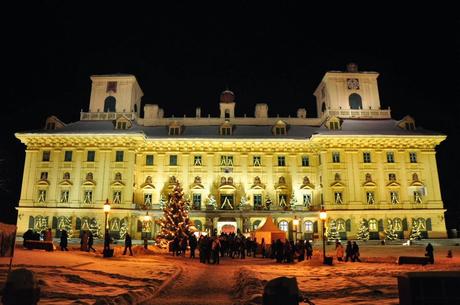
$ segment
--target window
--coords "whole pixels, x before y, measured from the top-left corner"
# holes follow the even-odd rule
[[[117,129],[126,130],[127,128],[127,122],[119,122],[121,121],[117,122],[116,130]]]
[[[275,135],[286,135],[286,127],[284,126],[278,126],[280,127],[275,127]]]
[[[231,135],[232,133],[232,128],[230,127],[221,127],[221,135]]]
[[[64,161],[68,162],[72,161],[72,151],[65,151]]]
[[[118,172],[115,174],[115,176],[114,180],[117,181],[122,181],[122,174]]]
[[[302,167],[308,167],[309,165],[309,157],[307,156],[302,156],[301,161]]]
[[[401,219],[397,218],[396,217],[393,221],[393,227],[395,231],[399,232],[403,231],[403,224]]]
[[[92,202],[93,197],[92,190],[85,190],[84,193],[84,197],[83,202],[86,204],[91,204]]]
[[[172,166],[177,166],[177,155],[170,155],[169,165]]]
[[[339,232],[346,232],[346,223],[344,219],[339,218],[338,220],[337,218],[336,224],[338,233]]]
[[[415,130],[415,124],[412,122],[406,122],[405,125],[405,129],[407,130],[411,130],[411,131]]]
[[[303,205],[306,207],[310,207],[312,202],[312,198],[311,194],[303,194]]]
[[[122,162],[124,158],[124,152],[122,151],[116,151],[116,160],[114,161],[118,162]]]
[[[369,152],[363,152],[363,162],[366,163],[371,163],[371,153]]]
[[[38,202],[42,203],[46,201],[46,190],[39,190],[38,198]]]
[[[395,191],[391,191],[390,194],[390,198],[391,204],[398,204],[399,202],[399,197],[397,192]]]
[[[180,128],[179,126],[175,126],[173,127],[169,127],[169,135],[180,135]]]
[[[197,193],[194,193],[193,196],[193,209],[200,209],[201,207],[201,194]]]
[[[93,180],[93,173],[89,172],[86,174],[86,180],[91,181]]]
[[[375,219],[371,219],[368,221],[369,231],[372,232],[378,232],[378,221]]]
[[[107,82],[107,85],[106,92],[110,92],[111,91],[115,93],[117,92],[117,82],[115,81],[111,81]]]
[[[42,161],[46,162],[50,161],[50,151],[43,151],[42,157]]]
[[[65,172],[63,175],[63,180],[70,180],[70,173],[69,172]]]
[[[48,172],[41,172],[40,176],[40,180],[47,180],[48,178]]]
[[[338,204],[343,204],[343,196],[342,192],[334,192],[335,203]]]
[[[394,153],[392,152],[387,152],[387,163],[393,163],[395,162],[394,157]]]
[[[233,156],[227,156],[223,155],[222,154],[221,159],[220,165],[223,166],[233,166]]]
[[[261,157],[259,156],[253,156],[253,166],[261,166]]]
[[[334,122],[330,122],[329,125],[330,126],[330,130],[339,130],[339,123],[335,121]]]
[[[150,206],[152,203],[152,194],[150,193],[145,193],[144,196],[144,205],[146,206]]]
[[[287,194],[279,194],[278,198],[279,206],[283,207],[287,207],[288,199],[288,198]]]
[[[116,204],[120,204],[121,202],[121,191],[114,191],[113,194],[113,203]]]
[[[362,109],[362,99],[360,95],[355,93],[352,93],[349,97],[349,103],[350,109]]]
[[[281,221],[279,224],[279,229],[286,232],[288,231],[288,222],[286,221]]]
[[[314,225],[312,221],[305,221],[304,224],[305,232],[308,233],[313,233],[314,229]]]
[[[285,156],[278,156],[278,166],[286,166],[285,160]]]
[[[263,208],[262,207],[262,195],[260,194],[255,194],[253,197],[254,204],[254,208],[257,209]]]
[[[195,155],[194,158],[194,166],[202,166],[202,159],[201,155]]]
[[[340,153],[338,152],[333,152],[332,155],[332,159],[333,163],[340,163]]]
[[[65,191],[61,191],[61,195],[60,200],[61,203],[68,203],[69,201],[69,191],[67,190],[63,190]]]
[[[55,128],[55,124],[56,126],[55,122],[49,122],[47,123],[46,124],[46,128],[44,129],[50,130],[54,130]]]
[[[154,156],[152,155],[146,155],[146,164],[147,166],[151,166],[154,165]]]
[[[87,162],[94,162],[95,160],[95,151],[87,151]]]
[[[392,173],[390,173],[389,176],[389,181],[392,182],[396,181],[396,174]]]
[[[375,202],[375,197],[374,192],[366,192],[366,196],[367,204],[374,204]]]
[[[421,191],[414,191],[413,193],[413,197],[414,203],[422,203],[422,195]]]
[[[410,159],[410,163],[417,163],[417,154],[415,152],[411,152],[409,153]]]

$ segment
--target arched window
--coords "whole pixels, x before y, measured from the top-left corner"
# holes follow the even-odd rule
[[[339,232],[346,232],[346,223],[344,219],[340,219],[340,218],[336,220],[337,230]]]
[[[403,224],[401,219],[399,218],[395,218],[393,221],[393,227],[395,231],[399,232],[403,231]]]
[[[314,225],[312,221],[305,221],[304,224],[305,232],[308,233],[313,233],[314,229]]]
[[[424,218],[419,218],[417,219],[419,230],[422,231],[427,231],[426,222]]]
[[[115,97],[111,96],[109,96],[105,99],[104,104],[104,112],[116,112],[116,101]]]
[[[195,226],[198,231],[202,231],[202,222],[199,220],[195,220],[193,221]]]
[[[259,220],[255,220],[253,223],[253,230],[256,230],[260,225],[261,221]]]
[[[354,93],[349,96],[349,101],[350,109],[362,109],[362,99],[360,95],[355,93]]]
[[[288,222],[286,221],[282,221],[280,222],[279,223],[279,229],[286,232],[288,231]]]
[[[375,219],[370,219],[368,223],[369,227],[369,231],[372,232],[378,232],[378,221]]]

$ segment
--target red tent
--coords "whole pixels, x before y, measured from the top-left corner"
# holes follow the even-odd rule
[[[265,223],[256,230],[252,232],[251,231],[251,236],[256,238],[258,243],[260,244],[263,237],[266,244],[270,244],[278,239],[279,239],[284,242],[286,239],[286,232],[281,230],[275,225],[270,215],[266,219]]]

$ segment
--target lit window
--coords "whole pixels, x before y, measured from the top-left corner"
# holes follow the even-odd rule
[[[344,219],[339,219],[341,218],[337,219],[336,223],[337,227],[337,231],[340,232],[345,232],[346,230],[346,223]]]
[[[221,127],[221,135],[231,135],[232,133],[232,128],[230,127]]]
[[[223,155],[222,154],[221,159],[220,165],[223,166],[233,166],[233,156],[227,156]]]
[[[415,152],[411,152],[409,153],[410,159],[410,163],[417,163],[417,154]]]
[[[277,126],[279,127],[275,127],[275,135],[286,135],[286,127],[284,126]]]
[[[195,155],[194,158],[194,166],[201,166],[202,164],[202,159],[201,155]]]
[[[169,135],[180,135],[180,128],[179,126],[175,126],[173,127],[169,127]]]
[[[387,152],[387,163],[393,163],[395,162],[394,157],[394,153],[392,152]]]
[[[116,151],[116,160],[114,161],[118,162],[122,162],[124,158],[124,152],[122,151]]]
[[[93,195],[91,190],[85,190],[84,193],[84,198],[83,202],[86,204],[91,204],[92,202]]]
[[[312,233],[314,230],[314,226],[312,221],[306,221],[304,224],[305,232],[308,233]]]
[[[391,204],[398,204],[399,202],[399,197],[397,192],[395,191],[391,191],[390,194],[390,198]]]
[[[278,156],[278,166],[284,166],[282,167],[286,166],[285,157],[286,156]]]
[[[64,161],[68,162],[72,161],[72,151],[65,151],[64,160]]]
[[[67,190],[63,190],[65,191],[61,191],[61,195],[60,200],[61,203],[68,203],[69,201],[69,191]]]
[[[95,151],[88,151],[87,154],[87,162],[94,162],[95,160]]]
[[[329,124],[330,130],[337,130],[341,129],[339,127],[339,123],[337,122],[330,122]]]
[[[170,155],[170,160],[169,165],[172,166],[177,166],[177,155]]]
[[[286,221],[281,221],[279,224],[279,229],[283,231],[288,232],[288,222]]]
[[[378,232],[378,223],[376,219],[371,219],[368,221],[369,231],[372,232]]]
[[[201,207],[201,194],[197,193],[194,193],[193,196],[193,208],[196,209],[200,209]]]
[[[253,156],[253,166],[261,166],[261,157],[259,156]]]
[[[254,204],[254,208],[256,209],[260,209],[262,206],[262,195],[260,194],[255,194],[253,197]]]
[[[302,156],[301,160],[302,166],[303,167],[308,167],[309,165],[309,157],[307,156]]]
[[[370,152],[363,152],[363,162],[366,163],[371,163],[371,156]]]
[[[113,203],[116,204],[120,204],[121,202],[121,197],[122,199],[121,195],[122,195],[121,191],[115,191],[113,194]]]
[[[375,197],[374,192],[366,192],[366,196],[367,204],[374,204],[375,202]]]
[[[127,128],[127,122],[123,122],[119,121],[121,122],[117,122],[117,129],[124,130],[128,129]]]
[[[38,198],[38,202],[43,203],[46,201],[46,190],[39,190]]]
[[[311,194],[303,194],[303,205],[306,207],[310,207],[312,203],[312,198]]]
[[[334,192],[335,203],[338,204],[343,204],[343,196],[342,192]]]
[[[390,173],[389,176],[389,181],[392,182],[396,181],[396,174],[392,173]]]
[[[340,153],[338,152],[333,152],[332,155],[332,159],[333,163],[340,163]]]
[[[40,180],[47,180],[48,178],[48,172],[41,172],[40,176]]]
[[[50,161],[50,151],[43,151],[42,157],[42,161],[46,162]]]
[[[149,154],[150,155],[146,155],[146,164],[147,166],[151,166],[154,165],[154,156]]]

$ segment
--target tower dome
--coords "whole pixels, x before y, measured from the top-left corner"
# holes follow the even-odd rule
[[[220,102],[225,103],[233,103],[235,98],[235,94],[231,91],[230,90],[226,90],[222,92],[220,96]]]

